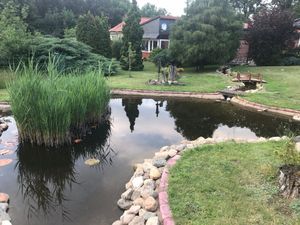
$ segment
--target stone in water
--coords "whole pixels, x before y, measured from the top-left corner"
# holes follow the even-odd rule
[[[10,164],[14,161],[11,159],[0,159],[0,167],[2,167]]]
[[[89,166],[94,166],[100,164],[100,160],[96,159],[89,159],[85,161],[85,164]]]

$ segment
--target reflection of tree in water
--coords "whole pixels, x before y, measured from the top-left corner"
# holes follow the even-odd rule
[[[67,199],[64,193],[66,188],[72,189],[72,185],[76,182],[76,176],[75,165],[77,160],[81,158],[85,159],[88,157],[96,158],[101,161],[100,166],[112,164],[113,151],[110,147],[108,142],[110,135],[111,127],[110,120],[108,119],[101,123],[97,129],[93,130],[93,134],[87,137],[82,144],[74,146],[57,149],[52,148],[50,149],[42,148],[26,144],[19,145],[17,153],[18,160],[16,167],[18,171],[18,181],[20,185],[20,189],[28,206],[28,219],[34,215],[36,216],[40,213],[50,216],[52,212],[57,212],[61,210],[62,219],[70,220],[68,210],[64,207],[64,203]]]
[[[258,136],[270,137],[276,135],[284,133],[286,129],[293,131],[299,130],[299,124],[291,123],[289,121],[276,118],[272,116],[268,116],[261,114],[240,109],[229,104],[213,103],[209,102],[198,102],[178,100],[169,100],[166,109],[175,120],[176,130],[189,140],[193,140],[201,136],[204,137],[211,137],[216,129],[221,125],[226,125],[229,127],[235,127],[248,128]]]
[[[142,104],[142,99],[140,98],[126,98],[122,99],[122,106],[123,106],[130,123],[130,129],[132,133],[134,131],[135,121],[139,116],[139,113],[138,106]]]

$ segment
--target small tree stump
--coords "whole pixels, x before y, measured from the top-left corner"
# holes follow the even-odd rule
[[[300,195],[300,166],[290,165],[285,165],[281,167],[280,166],[279,174],[280,172],[279,179],[279,186],[281,195],[287,198],[292,198],[290,199],[298,198]]]

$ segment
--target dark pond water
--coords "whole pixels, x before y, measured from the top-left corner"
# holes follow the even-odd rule
[[[296,131],[300,129],[300,125],[289,121],[242,110],[227,104],[197,101],[177,100],[158,100],[135,98],[111,99],[111,120],[103,123],[101,128],[94,130],[92,135],[86,138],[82,144],[55,150],[38,148],[30,145],[18,145],[17,139],[18,137],[17,130],[12,117],[8,117],[11,121],[9,130],[2,135],[0,149],[10,149],[14,151],[12,155],[0,156],[0,159],[9,158],[15,160],[12,164],[0,168],[0,192],[6,192],[11,196],[10,207],[10,213],[13,225],[83,225],[109,225],[121,215],[121,211],[116,207],[116,202],[124,190],[124,186],[132,174],[132,165],[152,156],[160,147],[178,143],[185,139],[191,140],[200,137],[222,136],[255,138],[259,136],[269,137],[280,135],[286,130]],[[85,160],[91,158],[100,158],[101,164],[96,167],[89,167],[84,164]]]

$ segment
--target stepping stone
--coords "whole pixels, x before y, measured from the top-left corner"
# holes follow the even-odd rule
[[[11,159],[0,159],[0,167],[2,167],[10,164],[14,161]]]
[[[100,164],[100,160],[96,159],[89,159],[85,161],[85,164],[89,166],[94,166]]]
[[[13,151],[12,150],[4,149],[2,150],[0,150],[0,155],[8,155],[13,154]]]
[[[0,193],[0,203],[7,203],[9,200],[9,195],[5,193]]]

